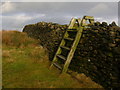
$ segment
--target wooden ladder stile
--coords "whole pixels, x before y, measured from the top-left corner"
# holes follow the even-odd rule
[[[91,23],[89,24],[94,24],[94,18],[91,16],[84,16],[82,20],[81,19],[77,19],[73,18],[72,19],[70,22],[69,26],[64,35],[62,40],[61,41],[61,42],[58,48],[57,52],[56,52],[52,62],[50,66],[51,69],[53,65],[62,70],[62,74],[63,73],[67,72],[68,68],[73,57],[79,42],[81,39],[83,32],[84,29],[87,24],[86,22],[87,20]],[[61,67],[57,61],[59,60],[59,59],[64,61],[64,65],[62,66]],[[67,56],[62,55],[63,51],[63,50],[67,50],[68,52]],[[72,42],[72,43],[71,47],[66,46],[66,45],[68,42]],[[73,38],[70,37],[71,34],[69,33],[75,33],[75,37]],[[77,26],[74,25],[78,24],[77,25]]]

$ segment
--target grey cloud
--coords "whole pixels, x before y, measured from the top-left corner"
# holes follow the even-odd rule
[[[57,2],[118,2],[120,0],[73,0],[75,1],[71,0],[57,0]],[[17,0],[11,0],[8,1],[14,2],[56,2],[56,0],[33,0],[35,1],[31,0],[19,0],[21,1]],[[1,1],[4,2],[9,0],[3,0]]]
[[[58,23],[63,24],[68,24],[72,16],[73,17],[81,17],[81,18],[85,15],[91,15],[95,17],[96,18],[100,18],[108,20],[112,20],[116,18],[117,18],[118,13],[117,8],[117,3],[110,2],[112,3],[106,2],[107,3],[99,2],[100,3],[96,2],[15,2],[11,2],[12,6],[14,9],[10,10],[12,11],[2,13],[3,17],[6,16],[6,18],[3,18],[3,29],[10,28],[15,29],[24,27],[24,25],[32,23],[40,22],[41,21],[45,21]],[[106,8],[106,10],[102,10],[100,7],[100,4],[104,6],[103,9]],[[23,19],[18,19],[17,15],[20,16],[20,18],[24,18]],[[18,23],[12,23],[16,20],[18,20]],[[28,18],[28,20],[25,19],[24,16],[25,15],[26,18]],[[25,21],[23,22],[20,21],[24,19]],[[23,14],[25,14],[22,16],[19,15]],[[12,16],[14,17],[15,18],[12,18]],[[40,16],[43,15],[45,16]],[[94,14],[93,12],[94,10]],[[15,17],[13,16],[17,16]],[[30,16],[30,20],[29,18]],[[11,17],[12,19],[11,21]]]
[[[12,3],[14,8],[16,8],[12,11],[8,13],[11,14],[18,13],[22,12],[23,14],[23,12],[26,13],[40,13],[55,14],[65,14],[63,13],[68,14],[77,14],[77,15],[81,13],[85,13],[88,14],[88,11],[95,7],[96,6],[100,4],[100,3],[94,2],[95,3],[89,2],[85,2],[87,3],[81,2],[62,2],[64,3],[60,2],[62,3],[58,2],[54,3],[55,2],[51,3],[53,2],[44,2],[42,3],[38,2],[40,3],[34,2],[23,2],[25,3],[21,2],[16,2],[18,3]],[[100,10],[101,14],[107,13],[110,14],[108,13],[114,14],[116,12],[117,8],[117,3],[102,3],[103,4],[107,6],[109,8],[107,12],[101,12]]]
[[[120,2],[119,0],[118,7],[118,23],[120,27]]]

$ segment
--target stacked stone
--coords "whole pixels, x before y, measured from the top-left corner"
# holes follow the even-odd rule
[[[57,49],[64,34],[64,33],[68,26],[66,25],[60,25],[55,23],[49,22],[50,23],[44,22],[39,22],[39,23],[28,25],[25,26],[23,30],[24,33],[25,31],[28,35],[29,36],[34,38],[40,40],[40,44],[44,47],[47,48],[47,49],[49,53],[50,59],[51,61]]]

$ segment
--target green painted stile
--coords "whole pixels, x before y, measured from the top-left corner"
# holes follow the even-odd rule
[[[72,19],[70,22],[69,26],[65,33],[61,42],[56,53],[54,57],[51,65],[50,67],[51,69],[53,65],[60,69],[62,69],[62,73],[67,72],[67,70],[72,59],[74,55],[75,51],[82,36],[82,33],[85,27],[85,26],[89,25],[86,23],[87,19],[90,23],[90,24],[94,24],[94,18],[91,16],[84,16],[82,20],[81,19],[77,19],[73,18]],[[69,50],[67,57],[65,57],[62,55],[61,55],[63,51],[63,49],[68,50]],[[57,62],[59,58],[60,59],[64,60],[64,66],[60,66]],[[72,34],[72,32],[76,32],[76,34],[75,38],[70,38],[70,36],[68,32],[70,31]],[[72,44],[70,48],[64,45],[67,43],[66,40],[71,41],[72,41]],[[78,24],[77,25],[77,26],[74,25]]]

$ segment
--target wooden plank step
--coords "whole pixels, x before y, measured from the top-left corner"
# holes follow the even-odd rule
[[[120,39],[120,36],[117,36],[115,37]]]
[[[61,70],[62,70],[62,67],[56,62],[52,64],[54,65],[54,66]]]
[[[60,47],[67,50],[71,50],[70,49],[69,47],[61,46]]]
[[[66,57],[63,56],[59,54],[56,56],[64,60],[65,61],[66,61]]]
[[[94,19],[93,16],[84,16],[84,19],[88,19],[86,20],[90,19]]]
[[[65,38],[63,39],[73,41],[75,39],[71,38],[67,37],[69,38]]]
[[[66,30],[69,32],[77,32],[79,30]]]
[[[75,28],[71,28],[73,29],[66,29],[69,30],[78,30]]]

